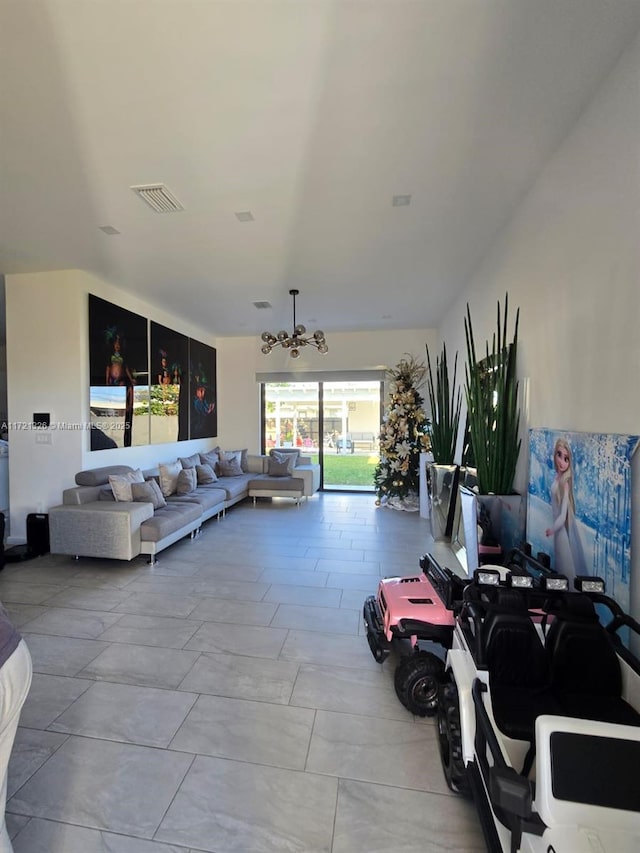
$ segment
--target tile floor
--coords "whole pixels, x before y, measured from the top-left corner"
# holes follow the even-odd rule
[[[0,597],[29,644],[34,664],[33,685],[23,713],[10,766],[7,820],[16,853],[327,853],[426,853],[430,851],[480,851],[485,849],[473,806],[449,793],[442,776],[433,721],[413,717],[399,703],[392,688],[393,657],[380,668],[370,654],[360,623],[363,598],[375,590],[379,576],[416,571],[419,555],[432,547],[428,522],[416,515],[375,508],[372,495],[319,494],[297,509],[287,500],[235,506],[222,522],[208,521],[199,538],[176,543],[152,569],[141,556],[130,564],[50,556],[7,566],[0,576]]]

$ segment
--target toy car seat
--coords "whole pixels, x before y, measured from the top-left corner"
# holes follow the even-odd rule
[[[619,661],[611,638],[599,621],[592,602],[586,595],[572,594],[567,596],[563,608],[557,612],[547,634],[546,647],[550,668],[551,690],[562,708],[561,713],[566,716],[630,725],[640,726],[640,715],[622,697],[622,679]]]
[[[486,618],[484,626],[484,638],[493,712],[496,723],[501,731],[509,737],[534,742],[535,718],[542,713],[558,713],[557,704],[549,689],[549,670],[544,648],[520,594],[502,591],[498,608],[490,611]]]

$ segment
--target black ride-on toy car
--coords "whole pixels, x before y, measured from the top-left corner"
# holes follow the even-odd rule
[[[414,652],[401,658],[394,675],[394,686],[399,699],[408,710],[419,716],[432,715],[436,713],[440,686],[444,673],[444,661],[438,655],[420,648],[419,641],[430,641],[440,645],[445,650],[451,647],[454,625],[454,611],[462,602],[462,592],[466,581],[438,563],[429,553],[420,559],[421,573],[403,577],[384,578],[380,581],[376,596],[370,596],[365,600],[363,614],[369,646],[376,661],[382,664],[391,652],[392,643],[397,640],[409,640]]]
[[[503,574],[487,567],[477,569],[463,593],[463,604],[457,616],[452,646],[448,653],[438,712],[438,736],[445,779],[452,790],[473,795],[490,853],[629,853],[640,850],[640,661],[624,646],[619,633],[640,635],[640,624],[623,612],[616,602],[604,594],[604,581],[591,577],[577,578],[572,592],[566,579],[524,552],[514,555],[514,568],[529,566],[532,575]],[[608,613],[601,623],[596,611]]]

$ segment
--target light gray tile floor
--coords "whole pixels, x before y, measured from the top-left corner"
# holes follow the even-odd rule
[[[414,719],[399,702],[393,688],[394,656],[381,667],[375,663],[360,628],[363,597],[374,593],[379,575],[415,573],[420,555],[433,548],[428,522],[415,514],[376,509],[371,495],[319,494],[297,509],[287,501],[238,504],[220,523],[209,521],[198,539],[177,542],[150,568],[142,556],[129,563],[49,556],[7,568],[0,575],[0,597],[27,640],[34,662],[34,678],[11,759],[7,823],[16,853],[309,853],[431,853],[448,850],[475,853],[485,848],[474,808],[448,791],[442,775],[433,720]]]

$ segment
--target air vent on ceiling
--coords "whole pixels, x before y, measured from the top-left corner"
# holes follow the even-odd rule
[[[396,207],[405,206],[409,206],[411,202],[412,197],[409,193],[405,195],[394,195],[392,199],[392,206]]]
[[[254,221],[254,217],[251,211],[239,211],[235,213],[237,219],[241,222],[250,222]]]
[[[267,301],[257,301],[252,303],[257,309],[268,309],[272,308],[272,304]]]
[[[163,184],[154,184],[152,185],[139,185],[130,187],[135,193],[157,213],[178,212],[184,210],[183,206]]]
[[[99,230],[100,230],[104,233],[109,236],[113,236],[121,234],[115,227],[108,225],[104,226],[99,226]]]

